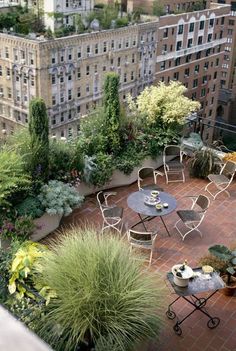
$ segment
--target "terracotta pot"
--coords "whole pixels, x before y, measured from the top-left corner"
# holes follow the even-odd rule
[[[227,285],[227,277],[228,279],[227,275],[223,275],[222,278],[226,285],[226,287],[222,289],[221,288],[222,293],[226,296],[233,296],[236,290],[236,279],[235,277],[231,277],[232,283],[229,285]]]
[[[53,215],[49,215],[48,213],[45,213],[42,217],[35,219],[34,222],[37,227],[32,235],[31,234],[30,240],[34,241],[38,241],[42,239],[55,230],[59,227],[62,216],[62,215],[57,214]]]

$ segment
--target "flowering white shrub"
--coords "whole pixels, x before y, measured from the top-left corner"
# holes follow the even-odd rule
[[[200,103],[196,101],[193,101],[185,96],[183,95],[187,90],[183,84],[179,82],[171,81],[169,85],[164,84],[166,83],[161,82],[156,86],[147,87],[137,98],[136,104],[129,96],[128,101],[129,107],[133,114],[140,114],[145,117],[148,124],[152,124],[157,122],[158,120],[165,124],[175,123],[179,124],[183,124],[187,116],[200,108]]]
[[[46,212],[51,215],[58,214],[65,215],[69,215],[73,210],[73,208],[79,207],[83,201],[83,196],[79,195],[78,191],[74,187],[69,184],[66,184],[60,181],[55,180],[51,180],[49,183],[42,186],[40,194],[38,195],[38,199],[39,199]]]

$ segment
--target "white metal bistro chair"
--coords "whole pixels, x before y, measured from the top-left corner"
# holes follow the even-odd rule
[[[185,182],[184,166],[183,161],[183,156],[185,153],[181,148],[180,146],[176,145],[169,145],[164,148],[163,155],[164,172],[166,177],[166,183],[173,182]],[[177,178],[173,179],[174,175],[178,176]]]
[[[223,166],[219,174],[211,174],[207,176],[210,181],[205,188],[205,192],[206,191],[213,197],[214,201],[218,195],[222,192],[226,192],[230,198],[230,194],[227,190],[233,180],[236,170],[236,163],[231,161],[227,161]],[[215,193],[211,192],[208,188],[212,185],[216,186],[217,192]]]
[[[151,167],[144,167],[138,170],[138,186],[139,190],[148,190],[148,189],[152,190],[156,190],[163,191],[163,189],[157,185],[157,178],[158,176],[162,176],[164,175],[163,173],[158,171]],[[152,176],[152,180],[151,184],[144,185],[142,184],[145,179],[145,178],[149,177]]]
[[[181,236],[184,241],[185,237],[193,231],[197,231],[200,235],[202,238],[202,234],[199,228],[199,227],[203,220],[205,216],[207,209],[209,208],[210,202],[209,198],[206,196],[201,194],[198,196],[186,196],[186,198],[188,197],[192,199],[192,205],[190,209],[188,210],[179,210],[176,212],[180,219],[175,223],[175,227]],[[179,227],[179,224],[182,224],[183,229],[185,229],[185,232],[182,232]]]
[[[123,221],[122,223],[123,212],[123,208],[121,207],[116,206],[112,206],[108,204],[108,200],[109,196],[112,196],[117,194],[114,192],[106,192],[100,191],[97,195],[97,199],[102,215],[103,219],[102,232],[107,229],[113,229],[117,231],[120,235],[122,233]]]
[[[149,267],[152,263],[153,252],[156,238],[157,237],[157,233],[155,232],[142,232],[131,229],[129,229],[127,234],[128,236],[128,240],[131,246],[131,250],[134,247],[141,249],[146,249],[150,250],[149,265]]]

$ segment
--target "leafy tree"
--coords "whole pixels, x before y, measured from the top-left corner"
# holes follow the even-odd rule
[[[200,103],[196,101],[193,101],[186,97],[184,94],[187,90],[182,83],[173,81],[168,85],[163,84],[165,83],[160,83],[156,86],[147,87],[137,98],[137,103],[134,103],[129,97],[129,106],[131,110],[134,114],[138,114],[145,119],[146,123],[150,126],[158,125],[159,126],[167,126],[173,124],[184,124],[186,117],[191,113],[199,109],[200,107]]]
[[[156,16],[161,16],[165,14],[164,7],[161,3],[160,5],[160,0],[154,0],[153,3],[153,15]]]
[[[107,138],[107,150],[116,153],[120,148],[120,129],[121,125],[120,112],[119,89],[119,75],[115,73],[108,73],[106,76],[104,88],[104,115],[105,113],[104,120],[104,132]]]
[[[32,160],[31,171],[33,179],[44,182],[47,181],[49,172],[49,123],[45,104],[42,98],[36,98],[31,100],[30,105],[30,113],[29,128],[31,145],[32,155]]]

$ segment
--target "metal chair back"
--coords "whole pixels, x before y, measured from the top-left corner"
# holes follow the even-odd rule
[[[197,199],[195,203],[197,205],[203,210],[201,211],[205,211],[204,212],[209,208],[210,202],[209,198],[207,196],[200,194]]]
[[[225,165],[223,167],[221,171],[221,174],[225,175],[228,178],[230,178],[234,176],[236,169],[236,163],[232,161],[227,161]]]

